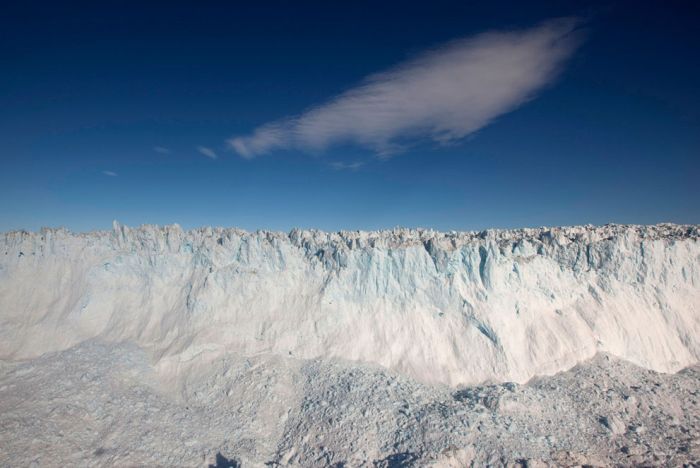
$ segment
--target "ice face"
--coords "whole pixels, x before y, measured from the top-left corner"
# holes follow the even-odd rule
[[[12,232],[0,235],[0,359],[21,359],[63,349],[93,338],[134,342],[149,351],[163,375],[174,374],[229,353],[245,356],[266,353],[303,358],[334,357],[378,364],[428,383],[465,384],[527,380],[534,376],[562,371],[602,351],[658,371],[675,371],[700,359],[700,227],[672,225],[547,228],[456,233],[401,229],[373,232],[327,232],[294,230],[289,233],[212,228],[184,231],[177,226],[131,228],[115,223],[113,230],[79,234],[49,228],[36,233]]]

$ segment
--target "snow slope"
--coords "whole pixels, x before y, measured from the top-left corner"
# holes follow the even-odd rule
[[[148,352],[162,377],[177,377],[231,352],[237,356],[274,355],[297,358],[333,357],[379,364],[426,383],[465,384],[527,380],[536,375],[556,373],[604,352],[656,371],[671,372],[700,361],[700,227],[675,225],[548,228],[457,233],[398,229],[389,231],[332,233],[295,230],[289,233],[212,228],[184,231],[177,226],[129,228],[115,223],[113,230],[76,234],[60,229],[45,229],[37,233],[11,232],[0,235],[0,360],[30,359],[47,352],[63,350],[93,338],[115,342],[132,341]]]

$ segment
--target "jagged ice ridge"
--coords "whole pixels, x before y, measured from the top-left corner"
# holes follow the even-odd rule
[[[76,234],[63,229],[43,229],[39,232],[14,231],[0,235],[0,360],[30,359],[47,352],[63,350],[94,338],[115,342],[133,341],[150,354],[161,377],[173,379],[229,353],[240,356],[273,355],[303,359],[336,358],[377,364],[427,383],[457,386],[487,382],[527,382],[532,376],[559,373],[603,351],[655,371],[673,372],[700,360],[700,227],[666,224],[651,226],[616,225],[442,233],[430,230],[397,229],[377,232],[296,230],[286,233],[208,227],[186,231],[177,226],[128,228],[115,222],[113,230]]]

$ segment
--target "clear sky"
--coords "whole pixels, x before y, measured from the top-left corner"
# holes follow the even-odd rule
[[[0,20],[0,230],[62,226],[75,230],[106,229],[114,219],[130,225],[180,223],[184,228],[211,225],[282,230],[298,227],[327,229],[374,229],[401,226],[454,230],[551,225],[676,222],[700,224],[700,32],[697,2],[550,2],[240,2],[27,2],[4,5]]]

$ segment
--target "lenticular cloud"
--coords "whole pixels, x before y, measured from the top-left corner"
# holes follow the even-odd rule
[[[321,151],[335,144],[357,144],[371,149],[382,155],[391,154],[407,142],[419,138],[428,138],[439,143],[450,143],[465,137],[490,123],[495,118],[516,108],[553,80],[579,43],[576,20],[568,18],[549,21],[528,30],[485,33],[472,37],[451,42],[386,71],[369,76],[357,86],[299,115],[263,125],[247,136],[238,136],[229,140],[230,146],[243,157],[250,158],[278,149],[293,148],[309,151]]]

